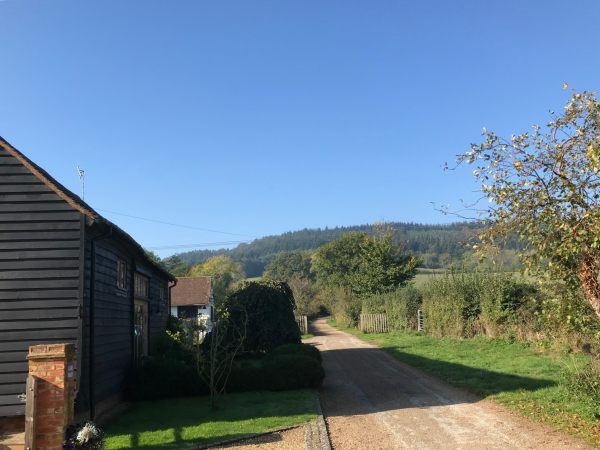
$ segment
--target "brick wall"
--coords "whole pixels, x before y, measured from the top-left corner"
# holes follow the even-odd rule
[[[32,409],[32,418],[27,417],[25,421],[32,420],[31,434],[32,446],[37,450],[58,450],[62,448],[66,429],[73,419],[75,388],[75,353],[73,344],[52,344],[33,346],[29,348],[29,375],[37,378],[37,388],[35,396],[35,405]]]

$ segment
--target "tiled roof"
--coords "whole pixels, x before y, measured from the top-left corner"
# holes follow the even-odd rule
[[[204,276],[202,277],[183,277],[177,278],[177,284],[172,288],[171,297],[171,306],[188,305],[207,305],[210,303],[211,293],[211,277]]]

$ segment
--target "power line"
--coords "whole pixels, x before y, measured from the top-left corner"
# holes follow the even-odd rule
[[[259,236],[250,235],[246,234],[234,233],[217,230],[210,229],[187,225],[181,224],[172,223],[155,219],[148,218],[107,210],[97,208],[97,210],[106,213],[113,214],[145,221],[166,225],[189,229],[201,231],[221,234],[235,236],[239,236],[252,238],[256,238]]]
[[[250,242],[248,239],[243,241],[232,241],[214,242],[208,243],[186,244],[179,244],[167,246],[158,246],[144,247],[150,250],[162,250],[181,249],[202,247],[219,246],[226,246],[244,243]]]

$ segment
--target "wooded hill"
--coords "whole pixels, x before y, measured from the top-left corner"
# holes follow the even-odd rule
[[[360,225],[356,226],[317,229],[305,229],[257,239],[247,244],[241,244],[232,249],[208,250],[198,250],[181,253],[177,255],[186,263],[191,265],[199,263],[215,255],[226,255],[241,263],[247,277],[261,276],[265,266],[278,252],[301,251],[310,251],[336,239],[346,233],[354,231],[364,231],[370,233],[374,232],[374,225]],[[386,224],[393,232],[395,241],[401,244],[405,250],[418,256],[422,261],[421,266],[428,268],[442,268],[454,264],[461,264],[466,257],[472,253],[472,246],[476,239],[477,232],[482,226],[471,222],[462,222],[444,225],[431,225],[395,222]]]

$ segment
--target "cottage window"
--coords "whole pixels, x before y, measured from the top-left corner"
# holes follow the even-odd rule
[[[117,263],[117,280],[116,282],[117,288],[124,290],[126,289],[127,271],[127,263],[123,260],[118,258]]]
[[[166,298],[165,293],[165,287],[163,286],[162,285],[159,289],[159,299],[161,302],[162,303],[165,299]]]
[[[134,276],[134,295],[138,298],[147,299],[149,295],[149,279],[142,275],[136,273]]]

